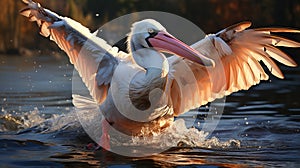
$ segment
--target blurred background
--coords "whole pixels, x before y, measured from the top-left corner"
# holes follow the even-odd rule
[[[300,99],[299,95],[300,87],[300,66],[292,68],[278,64],[285,75],[285,80],[276,79],[273,75],[268,80],[246,91],[240,91],[227,97],[224,112],[218,126],[213,133],[218,139],[208,137],[207,144],[194,149],[186,148],[173,149],[164,155],[159,155],[155,158],[147,158],[140,160],[135,160],[100,152],[96,155],[83,152],[83,146],[92,141],[79,128],[81,124],[76,123],[77,115],[73,114],[72,95],[72,87],[73,67],[66,56],[55,44],[39,34],[39,30],[35,23],[29,23],[27,18],[20,15],[19,11],[26,6],[19,0],[0,0],[1,9],[0,20],[0,149],[0,167],[17,167],[32,166],[43,167],[47,166],[74,167],[89,167],[99,163],[103,167],[115,166],[132,167],[143,167],[147,165],[154,167],[167,167],[181,165],[201,164],[201,167],[249,167],[290,167],[300,167]],[[161,11],[176,14],[189,20],[207,33],[214,33],[240,21],[249,21],[253,23],[252,27],[292,27],[300,30],[300,0],[145,0],[35,0],[43,6],[63,16],[73,18],[94,31],[107,22],[120,16],[134,12],[147,11]],[[205,121],[207,107],[202,106],[198,111],[192,111],[183,117],[186,122],[199,128],[199,123]],[[300,48],[281,48],[300,64]],[[300,42],[300,34],[284,33],[278,35],[281,35]],[[242,147],[238,149],[231,143],[231,139],[240,141]],[[230,143],[230,147],[226,148],[215,146],[224,142]],[[176,137],[181,137],[181,133],[175,133]],[[193,135],[199,137],[196,131]],[[233,165],[223,165],[229,162]]]
[[[300,0],[286,0],[282,1],[278,0],[225,0],[221,1],[215,0],[166,0],[162,1],[152,0],[97,0],[35,0],[40,3],[45,7],[50,9],[61,15],[70,17],[78,21],[92,30],[95,30],[105,23],[113,19],[128,13],[149,10],[169,12],[183,17],[191,21],[197,25],[207,33],[215,32],[228,26],[238,22],[247,20],[253,22],[253,27],[270,26],[278,26],[300,28]],[[21,16],[19,12],[25,5],[19,0],[0,0],[2,14],[0,16],[0,54],[23,55],[30,55],[30,51],[44,49],[39,52],[45,52],[42,54],[50,54],[59,50],[53,42],[49,47],[49,42],[38,34],[37,26],[28,22],[26,18]]]

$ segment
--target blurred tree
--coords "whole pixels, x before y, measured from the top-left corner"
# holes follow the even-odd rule
[[[92,17],[90,13],[85,13],[83,8],[87,2],[87,0],[67,0],[66,7],[66,12],[68,12],[71,18],[76,18],[77,21],[86,26],[91,25],[92,21]]]
[[[19,9],[20,5],[18,1],[4,0],[0,0],[0,4],[2,8],[2,13],[0,16],[0,20],[1,24],[0,29],[0,39],[2,39],[0,42],[0,51],[3,52],[12,53],[16,53],[18,48],[19,48],[20,28],[20,20],[18,16],[19,16]]]
[[[176,14],[186,18],[193,22],[206,32],[215,32],[225,27],[240,21],[248,20],[254,22],[254,27],[263,26],[277,26],[300,27],[300,0],[294,0],[277,1],[271,0],[226,0],[222,1],[216,0],[165,0],[163,1],[151,0],[75,0],[35,0],[41,3],[45,7],[50,9],[61,15],[73,18],[88,27],[94,30],[106,22],[117,17],[130,13],[140,11],[147,11],[151,10],[168,12]],[[4,53],[16,53],[20,47],[24,47],[33,49],[40,48],[49,47],[49,42],[38,35],[38,28],[33,24],[28,24],[27,20],[19,15],[19,10],[26,6],[19,0],[0,0],[2,14],[0,16],[0,52]],[[58,49],[53,43],[49,50]]]

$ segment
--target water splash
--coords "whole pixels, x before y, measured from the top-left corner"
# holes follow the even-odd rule
[[[208,138],[209,133],[207,132],[201,131],[196,128],[192,127],[193,128],[187,128],[183,119],[178,119],[168,128],[163,132],[152,136],[140,137],[132,137],[131,141],[121,145],[136,146],[150,146],[155,148],[178,147],[187,147],[210,148],[241,148],[241,143],[239,140],[231,139],[227,141],[221,141],[216,137]]]
[[[80,123],[78,121],[76,113],[72,112],[72,111],[66,114],[53,114],[49,116],[47,116],[41,112],[39,110],[36,106],[32,111],[24,112],[9,112],[3,109],[1,114],[0,115],[0,132],[7,132],[14,131],[19,133],[17,134],[25,133],[23,132],[33,131],[37,133],[51,133],[57,131],[61,131],[73,126],[77,128],[80,127]]]
[[[4,114],[0,114],[0,132],[11,131],[16,131],[29,128],[37,125],[42,123],[46,120],[43,114],[40,113],[37,107],[35,107],[34,110],[20,114],[16,113],[10,113],[6,111],[6,110],[2,108],[2,113]]]
[[[41,130],[44,130],[40,132],[42,133],[51,133],[57,131],[62,131],[72,127],[72,128],[76,128],[80,127],[80,123],[79,123],[76,115],[74,112],[70,112],[66,114],[56,115],[54,115],[50,118],[48,119],[43,123],[38,126]]]
[[[195,127],[187,128],[184,119],[177,119],[171,126],[164,131],[160,133],[154,134],[153,136],[133,137],[125,141],[120,139],[112,139],[111,144],[118,146],[149,146],[155,148],[187,147],[212,148],[240,148],[242,143],[238,140],[232,139],[226,141],[222,141],[216,137],[208,138],[209,133],[199,130]],[[87,136],[80,132],[79,134],[78,129],[82,127],[78,119],[78,112],[72,111],[66,114],[59,114],[61,115],[54,114],[50,117],[46,118],[45,115],[41,114],[38,108],[34,108],[34,110],[16,115],[17,114],[11,114],[5,111],[4,111],[3,115],[0,115],[0,132],[13,131],[18,131],[19,134],[25,133],[31,131],[38,133],[47,134],[55,132],[61,132],[67,130],[73,132],[74,137],[79,136]],[[89,119],[91,115],[85,115]],[[99,130],[99,128],[94,128],[92,129]],[[97,123],[95,126],[99,126]]]

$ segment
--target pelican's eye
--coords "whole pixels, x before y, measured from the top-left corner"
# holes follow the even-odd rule
[[[147,39],[145,39],[149,47],[152,47],[151,43],[149,42],[149,38],[154,38],[158,33],[158,31],[151,28],[147,29],[147,30],[149,34],[148,38],[147,36],[146,38]]]
[[[154,33],[155,32],[154,29],[150,28],[149,27],[148,32],[150,35]]]
[[[150,29],[149,27],[148,32],[150,36],[148,37],[152,37],[152,38],[156,36],[158,33],[159,32],[151,28]]]

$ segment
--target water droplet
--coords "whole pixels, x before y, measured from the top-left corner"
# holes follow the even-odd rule
[[[98,13],[96,13],[95,16],[98,17],[101,15]]]

